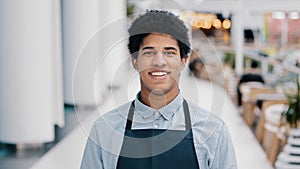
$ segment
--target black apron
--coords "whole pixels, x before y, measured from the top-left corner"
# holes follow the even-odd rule
[[[155,129],[141,129],[131,130],[132,122],[134,111],[134,102],[132,102],[128,115],[127,120],[123,143],[117,164],[117,169],[199,169],[198,162],[194,146],[189,109],[186,101],[184,99],[183,105],[185,118],[186,130],[177,130]]]

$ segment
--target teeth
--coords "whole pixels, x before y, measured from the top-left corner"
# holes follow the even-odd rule
[[[166,72],[152,72],[151,75],[156,76],[163,76],[167,74]]]

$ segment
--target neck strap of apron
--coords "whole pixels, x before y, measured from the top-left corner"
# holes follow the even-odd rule
[[[185,119],[186,130],[191,130],[191,123],[190,114],[189,110],[188,105],[185,99],[184,99],[183,103],[183,107],[184,111]],[[132,125],[133,116],[134,114],[134,110],[135,106],[134,101],[132,101],[128,115],[127,119],[126,128],[127,130],[131,129]]]

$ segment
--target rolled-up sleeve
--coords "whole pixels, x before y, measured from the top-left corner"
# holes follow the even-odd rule
[[[239,168],[237,166],[236,157],[230,134],[226,125],[224,124],[223,123],[222,127],[218,141],[214,159],[212,163],[211,169],[235,169]]]
[[[80,169],[103,169],[103,165],[102,158],[101,149],[98,137],[97,136],[97,131],[95,125],[94,125],[91,130],[89,137],[87,140],[85,147],[85,149],[83,155]]]

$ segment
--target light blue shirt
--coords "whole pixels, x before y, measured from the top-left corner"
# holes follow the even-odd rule
[[[234,149],[228,129],[223,120],[215,115],[188,101],[187,100],[189,106],[194,140],[194,145],[200,169],[237,169],[236,157]],[[95,122],[92,128],[88,139],[86,145],[81,164],[81,169],[116,169],[117,163],[123,140],[126,122],[131,102],[129,102],[117,108],[98,118]],[[182,102],[183,104],[183,96],[179,93],[177,97],[170,103],[161,109],[157,110],[147,106],[140,102],[137,95],[135,102],[135,108],[132,126],[132,129],[162,129],[185,130],[185,122]]]

